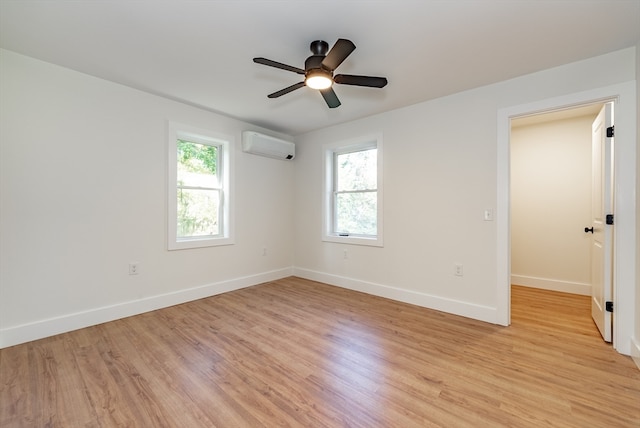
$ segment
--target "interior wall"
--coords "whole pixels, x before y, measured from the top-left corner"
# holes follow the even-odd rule
[[[261,130],[248,124],[7,51],[0,51],[0,69],[0,268],[0,347],[5,346],[205,296],[290,275],[292,262],[293,163],[246,154],[241,151],[241,130]],[[234,137],[234,161],[235,245],[168,252],[166,238],[166,168],[168,119]],[[140,275],[128,276],[128,263],[140,262]]]
[[[510,150],[511,156],[511,272],[512,284],[586,295],[591,295],[590,235],[584,232],[584,227],[591,225],[591,125],[595,117],[591,115],[522,125],[516,120],[512,121]]]
[[[631,353],[637,366],[640,368],[640,274],[637,273],[635,283],[637,292],[635,302],[635,333],[632,339],[631,349]],[[636,65],[635,69],[636,81],[636,103],[637,107],[636,111],[640,113],[640,40],[636,45]],[[637,182],[635,199],[636,205],[636,213],[640,213],[640,179],[640,150],[637,151],[636,168],[637,173],[636,176]],[[636,272],[640,273],[640,227],[638,227],[636,237]],[[640,149],[640,119],[637,123],[636,144]]]
[[[296,214],[295,253],[295,271],[297,275],[470,317],[498,323],[505,322],[500,303],[503,298],[497,291],[499,262],[497,255],[499,250],[497,221],[484,221],[484,210],[496,210],[498,182],[497,114],[501,109],[635,80],[635,49],[628,49],[464,92],[302,135],[297,137],[296,179],[294,207]],[[349,258],[343,258],[344,245],[321,241],[322,144],[350,139],[373,133],[381,134],[384,141],[384,247],[348,246]],[[454,276],[454,263],[464,264],[464,277]],[[625,226],[635,234],[634,222]],[[635,153],[632,147],[624,147],[624,151]],[[636,128],[636,119],[632,119],[631,127]],[[625,265],[622,270],[635,272]],[[633,322],[627,318],[623,322],[628,325]],[[633,207],[627,214],[636,215]]]

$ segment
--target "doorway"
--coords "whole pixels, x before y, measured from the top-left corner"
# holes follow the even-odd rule
[[[510,123],[513,118],[552,111],[558,111],[589,104],[611,102],[615,104],[616,118],[615,174],[616,192],[617,196],[614,207],[616,218],[613,241],[613,249],[616,262],[613,268],[615,309],[613,313],[613,347],[622,354],[630,355],[634,326],[635,311],[636,255],[636,205],[631,195],[636,195],[636,162],[637,156],[635,131],[637,122],[635,81],[622,83],[528,103],[501,108],[497,110],[496,231],[497,244],[496,291],[496,304],[495,323],[505,326],[511,324],[511,289],[510,170]]]
[[[600,102],[566,109],[512,118],[510,131],[511,235],[511,285],[585,296],[589,298],[572,298],[559,296],[566,303],[575,304],[575,309],[591,297],[592,271],[591,236],[586,231],[591,224],[592,198],[592,124],[604,104]],[[588,326],[591,316],[589,311],[580,311]]]
[[[591,130],[592,124],[603,104],[598,103],[559,111],[554,111],[511,119],[510,157],[511,173],[511,274],[512,284],[591,296],[590,237],[583,229],[591,224],[591,207],[592,151]]]

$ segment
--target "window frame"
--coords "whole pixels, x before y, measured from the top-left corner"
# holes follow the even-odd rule
[[[167,250],[175,250],[230,245],[235,243],[233,233],[233,194],[231,177],[233,148],[233,137],[212,131],[174,122],[168,122],[167,195]],[[216,173],[219,180],[219,188],[221,193],[219,211],[219,233],[214,236],[177,237],[177,194],[179,187],[177,181],[177,143],[179,139],[198,144],[203,144],[218,147]]]
[[[323,170],[324,174],[323,181],[323,218],[322,241],[347,244],[383,247],[383,155],[382,134],[377,134],[323,145]],[[337,155],[377,148],[376,178],[377,186],[376,192],[377,196],[377,235],[357,235],[341,236],[335,231],[336,217],[335,200],[336,196],[335,187],[337,172],[335,166]]]

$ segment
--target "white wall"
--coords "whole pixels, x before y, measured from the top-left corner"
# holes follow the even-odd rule
[[[591,225],[591,125],[595,116],[591,115],[517,126],[517,121],[512,121],[510,150],[511,156],[511,272],[512,284],[528,286],[578,294],[591,295],[590,235],[584,232],[584,227]]]
[[[509,247],[504,234],[496,225],[500,222],[508,224],[508,218],[501,218],[504,203],[497,199],[501,180],[498,163],[498,114],[501,109],[635,80],[635,49],[632,48],[537,73],[298,136],[295,197],[296,226],[295,241],[295,273],[302,276],[492,322],[504,323],[508,294],[500,292],[504,249]],[[384,177],[385,181],[384,248],[352,247],[347,260],[342,257],[343,245],[321,242],[321,144],[380,132],[384,139]],[[630,107],[625,98],[625,106],[632,118],[626,117],[622,129],[635,134],[635,99]],[[635,206],[625,213],[633,218],[621,227],[635,235]],[[635,136],[632,143],[621,137],[623,152],[635,155]],[[496,209],[496,222],[483,222],[484,209]],[[635,279],[634,269],[623,256],[621,271]],[[464,278],[453,276],[453,264],[464,263]],[[629,328],[634,324],[627,315],[622,321]],[[635,248],[629,251],[635,264]],[[393,82],[389,82],[388,90],[393,90]],[[635,188],[635,174],[630,188]],[[507,156],[500,162],[508,162]]]
[[[289,275],[292,263],[292,203],[293,163],[241,153],[240,132],[255,126],[2,50],[0,62],[0,277],[0,348],[21,342]],[[192,250],[166,251],[166,156],[168,119],[235,137],[235,245]],[[128,276],[128,262],[140,262],[141,275]],[[263,246],[267,247],[267,256],[263,256]]]
[[[492,319],[493,296],[489,295],[480,282],[495,283],[495,223],[483,221],[483,209],[495,209],[495,169],[489,166],[495,163],[496,148],[479,142],[477,131],[488,124],[495,129],[495,110],[464,102],[463,96],[456,95],[297,137],[296,188],[296,274],[381,295],[454,312],[471,313],[482,319]],[[321,242],[321,147],[323,143],[349,139],[372,133],[382,133],[384,145],[384,248],[351,246],[347,261],[343,257],[344,245]],[[461,278],[453,276],[453,263],[463,263],[465,276]],[[490,100],[477,99],[481,106]]]
[[[637,366],[640,368],[640,227],[638,227],[636,237],[636,272],[637,272],[635,284],[636,288],[635,312],[635,333],[632,339],[631,349],[631,353]],[[640,112],[640,40],[636,45],[636,66],[635,70],[636,80],[636,98],[637,112]],[[640,149],[637,151],[636,168],[638,172],[636,176],[637,180],[636,203],[636,213],[640,213]],[[637,123],[636,141],[636,145],[640,148],[640,119]]]

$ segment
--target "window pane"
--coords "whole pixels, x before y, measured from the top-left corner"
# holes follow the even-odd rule
[[[216,190],[177,189],[177,238],[183,238],[218,235],[219,233],[219,227],[218,214],[220,202],[220,192]]]
[[[184,186],[214,188],[219,186],[217,178],[217,166],[218,148],[214,146],[190,142],[183,140],[177,140],[177,185]]]
[[[377,235],[377,192],[366,192],[364,193],[345,193],[336,195],[336,233],[344,233],[364,235]]]
[[[369,150],[340,154],[336,155],[336,178],[337,180],[336,191],[350,191],[357,190],[376,189],[377,185],[377,149],[369,149]]]

